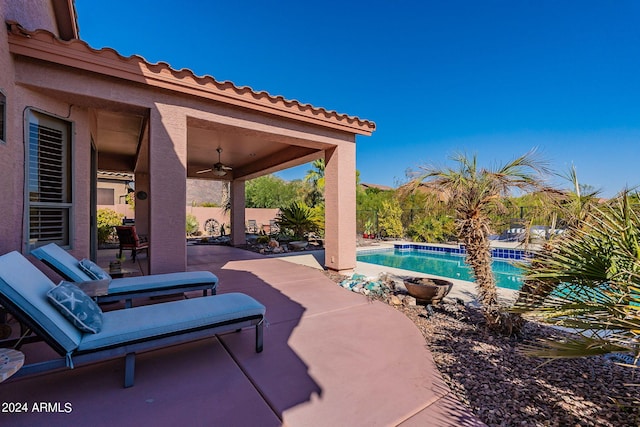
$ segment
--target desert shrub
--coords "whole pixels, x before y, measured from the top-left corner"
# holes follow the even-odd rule
[[[271,237],[267,235],[261,235],[257,237],[256,242],[260,244],[264,244],[268,243],[271,239]]]
[[[281,208],[278,214],[276,221],[281,230],[285,230],[291,232],[295,238],[302,239],[310,232],[314,232],[318,230],[318,224],[319,220],[317,212],[316,212],[301,202],[295,202],[288,206]]]
[[[193,214],[187,214],[186,217],[186,232],[188,236],[194,235],[198,232],[199,226],[199,224],[196,218]]]

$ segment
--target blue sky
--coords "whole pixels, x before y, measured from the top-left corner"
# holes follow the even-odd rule
[[[605,196],[611,196],[626,186],[640,185],[640,24],[640,1],[467,0],[429,1],[333,1],[321,2],[281,1],[149,0],[76,0],[81,38],[95,48],[112,47],[125,56],[137,54],[152,62],[165,61],[176,69],[189,68],[199,75],[210,75],[214,78],[374,121],[378,126],[372,137],[357,137],[357,165],[363,182],[392,185],[405,181],[405,171],[427,165],[449,165],[448,157],[457,152],[476,153],[482,165],[501,164],[534,148],[561,174],[574,164],[582,182],[602,189]],[[301,178],[309,167],[302,166],[278,174],[286,179]]]

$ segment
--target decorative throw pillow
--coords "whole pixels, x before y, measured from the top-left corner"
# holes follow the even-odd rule
[[[47,296],[51,304],[66,318],[73,323],[73,325],[83,332],[98,333],[102,328],[103,323],[102,312],[99,306],[77,286],[69,282],[63,281],[58,285],[47,292]]]
[[[94,280],[102,280],[107,279],[110,281],[112,280],[111,276],[105,271],[92,261],[87,259],[82,259],[79,264],[80,269],[84,272],[90,277]]]

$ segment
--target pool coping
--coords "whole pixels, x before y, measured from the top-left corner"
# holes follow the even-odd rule
[[[393,242],[389,244],[373,248],[369,247],[362,247],[357,250],[357,254],[366,253],[373,253],[390,249],[390,248],[410,252],[410,251],[433,253],[443,253],[455,256],[466,256],[466,247],[462,244],[441,244],[406,242]],[[492,246],[491,251],[492,258],[500,260],[507,260],[522,261],[532,257],[535,252],[534,248],[519,249],[514,247]]]

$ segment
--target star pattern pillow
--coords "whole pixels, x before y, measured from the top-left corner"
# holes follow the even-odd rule
[[[111,280],[111,276],[96,264],[92,261],[88,259],[82,259],[79,263],[80,269],[86,273],[90,277],[94,280],[102,280],[106,279]]]
[[[47,292],[47,297],[50,303],[66,318],[73,323],[75,327],[84,332],[93,333],[97,333],[101,331],[103,324],[102,312],[99,306],[77,286],[69,282],[63,281],[58,285]]]

